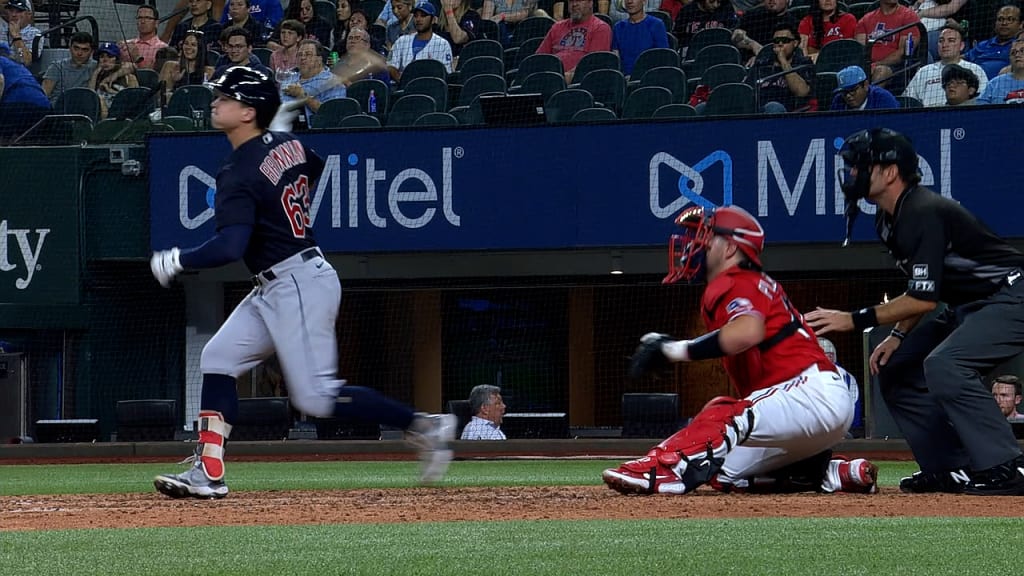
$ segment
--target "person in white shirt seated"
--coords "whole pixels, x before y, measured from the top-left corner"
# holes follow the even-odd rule
[[[491,385],[477,385],[471,390],[469,398],[470,410],[473,415],[471,420],[464,429],[460,438],[462,440],[505,440],[506,436],[500,428],[506,408],[501,395],[501,388]]]

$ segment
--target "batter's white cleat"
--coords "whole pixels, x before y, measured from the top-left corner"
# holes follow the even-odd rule
[[[229,491],[226,483],[222,480],[211,480],[207,475],[200,459],[193,456],[185,461],[194,463],[188,471],[179,474],[169,475],[171,474],[159,475],[154,478],[154,486],[161,493],[173,498],[184,498],[189,497],[205,499],[219,499],[225,497]]]
[[[670,469],[661,464],[655,457],[647,456],[639,459],[627,462],[615,469],[606,469],[602,474],[602,479],[608,487],[621,493],[646,495],[653,494],[685,494],[687,491],[681,479]]]
[[[439,414],[435,415],[417,414],[412,424],[406,434],[406,439],[417,447],[421,464],[420,477],[421,484],[430,484],[440,481],[444,476],[454,455],[448,444],[454,439],[458,421],[456,416],[451,414]]]

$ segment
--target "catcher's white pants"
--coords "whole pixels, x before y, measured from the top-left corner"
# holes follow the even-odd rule
[[[763,475],[831,448],[844,438],[854,415],[854,408],[846,384],[838,373],[822,371],[815,365],[791,380],[755,392],[747,397],[753,403],[754,423],[748,439],[727,455],[719,475],[731,480],[747,479]]]

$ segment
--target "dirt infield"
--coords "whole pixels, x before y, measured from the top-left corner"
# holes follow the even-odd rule
[[[1024,497],[985,498],[953,495],[906,495],[891,487],[873,495],[836,494],[758,495],[726,495],[703,488],[687,496],[626,497],[599,486],[567,487],[435,488],[329,491],[258,491],[233,493],[223,500],[172,500],[157,494],[69,495],[0,497],[0,531],[105,528],[305,524],[393,523],[474,520],[492,517],[494,510],[501,509],[503,520],[619,519],[692,519],[778,517],[896,517],[900,516],[1017,517],[1024,506]],[[215,508],[216,514],[199,514],[205,508]]]

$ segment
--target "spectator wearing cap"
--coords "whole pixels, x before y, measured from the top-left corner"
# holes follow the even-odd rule
[[[73,34],[70,39],[70,57],[53,63],[48,68],[44,74],[42,84],[42,88],[51,101],[55,102],[67,89],[79,87],[88,87],[91,78],[98,65],[93,58],[94,40],[90,32],[78,31]]]
[[[576,66],[587,53],[611,50],[611,27],[593,15],[593,3],[589,0],[569,0],[570,17],[554,24],[549,30],[535,53],[555,55],[562,63],[567,83],[572,82]]]
[[[416,33],[399,36],[395,42],[388,56],[388,71],[393,81],[397,83],[400,79],[402,72],[408,64],[415,60],[432,59],[443,63],[448,74],[452,73],[452,54],[451,47],[447,40],[433,32],[433,26],[437,16],[435,6],[430,1],[423,1],[416,5],[412,12]]]
[[[5,142],[18,136],[32,126],[50,112],[51,108],[50,102],[36,79],[23,64],[10,59],[10,46],[5,42],[0,42],[0,142]]]
[[[942,74],[942,86],[946,99],[945,105],[949,106],[972,105],[976,104],[976,99],[980,92],[979,88],[980,80],[979,75],[966,68],[957,64],[953,64],[944,68]],[[980,78],[985,78],[983,73]]]
[[[630,75],[637,59],[642,52],[652,48],[668,48],[667,32],[663,22],[659,19],[646,13],[644,0],[623,0],[623,6],[627,17],[615,23],[613,28],[612,43],[611,49],[620,56],[621,68],[624,75]]]
[[[978,92],[984,90],[987,80],[984,70],[980,66],[961,59],[961,53],[964,47],[964,43],[961,29],[957,26],[946,26],[941,29],[938,38],[938,50],[940,61],[922,67],[910,82],[904,92],[904,96],[912,97],[922,102],[924,106],[929,107],[942,106],[946,105],[946,95],[942,78],[942,71],[950,65],[958,65],[971,71],[982,79]]]
[[[138,36],[119,45],[123,61],[133,63],[137,68],[155,69],[157,51],[168,46],[157,34],[157,28],[159,13],[155,6],[149,5],[142,5],[137,8],[136,24]]]
[[[93,89],[100,96],[101,104],[101,117],[105,119],[109,107],[114,97],[117,93],[126,88],[139,86],[138,81],[134,73],[134,68],[131,63],[123,62],[121,52],[117,44],[110,42],[101,42],[95,52],[95,57],[98,63],[89,81],[89,88]]]
[[[32,64],[32,45],[34,40],[41,32],[38,28],[34,27],[31,22],[33,10],[30,0],[7,0],[6,5],[0,15],[0,41],[6,41],[10,47],[10,57],[26,66]]]
[[[838,72],[838,88],[834,91],[835,96],[831,105],[831,110],[862,110],[900,108],[899,103],[889,91],[877,86],[871,85],[864,70],[859,66],[848,66]]]
[[[1019,36],[1012,46],[1010,53],[1010,72],[997,76],[990,80],[986,88],[977,99],[977,104],[1001,104],[1008,103],[1017,104],[1024,103],[1024,36]]]

